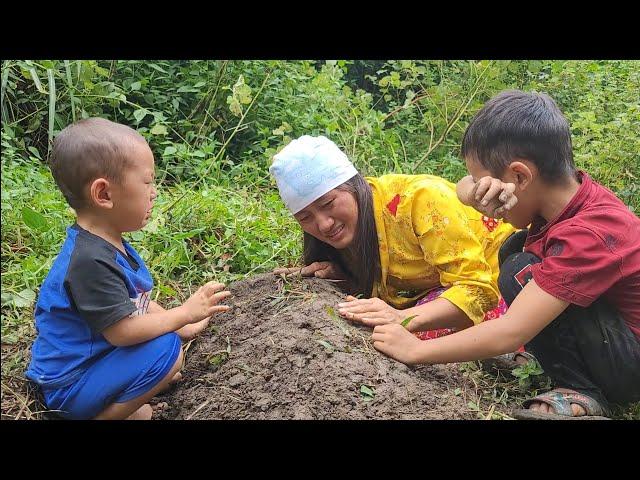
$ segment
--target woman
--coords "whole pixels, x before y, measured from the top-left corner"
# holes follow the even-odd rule
[[[303,136],[289,144],[275,156],[270,172],[275,178],[281,197],[304,231],[304,269],[276,269],[274,273],[299,273],[322,278],[344,280],[348,290],[371,298],[357,299],[349,295],[346,302],[338,305],[340,314],[345,318],[371,326],[412,318],[406,326],[422,339],[435,338],[500,315],[506,308],[498,295],[498,251],[504,240],[515,231],[513,227],[485,216],[459,201],[453,184],[439,177],[428,175],[386,175],[376,178],[363,178],[341,150],[325,137]]]

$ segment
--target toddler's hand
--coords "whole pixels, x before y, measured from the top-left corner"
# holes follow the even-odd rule
[[[230,307],[226,305],[216,305],[221,301],[232,294],[228,291],[222,291],[225,285],[212,281],[202,286],[183,304],[183,308],[188,312],[189,323],[195,323],[212,316],[214,313],[227,311]]]

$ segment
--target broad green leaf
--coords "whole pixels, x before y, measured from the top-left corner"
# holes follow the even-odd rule
[[[109,70],[99,66],[95,65],[94,66],[93,68],[95,72],[104,77],[108,77],[109,75]]]
[[[167,146],[164,151],[163,154],[163,156],[172,155],[176,153],[177,149],[173,146]]]
[[[157,124],[153,126],[153,127],[150,131],[152,134],[157,135],[166,135],[168,132],[166,126],[161,124]]]
[[[164,295],[175,297],[178,295],[177,291],[170,286],[165,284],[159,283],[158,286],[159,291]]]
[[[29,288],[23,290],[17,294],[13,298],[13,302],[16,307],[21,308],[32,306],[35,300],[36,296],[35,292]]]
[[[48,223],[45,217],[39,213],[29,207],[25,206],[22,210],[22,217],[25,224],[30,228],[40,231],[47,231],[49,227]]]
[[[149,111],[143,108],[135,110],[133,114],[138,123],[148,114],[150,113]]]
[[[30,146],[29,145],[28,149],[36,158],[41,159],[41,157],[39,152],[36,147]]]
[[[0,292],[0,302],[2,305],[6,305],[10,303],[12,303],[14,296],[13,294],[5,291]]]
[[[132,91],[136,91],[140,90],[141,86],[141,82],[139,81],[135,81],[137,82],[133,82],[130,86],[130,90]]]

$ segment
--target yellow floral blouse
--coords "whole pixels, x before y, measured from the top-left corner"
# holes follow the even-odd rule
[[[366,177],[373,194],[374,212],[379,244],[381,269],[380,281],[374,286],[373,294],[396,308],[407,308],[412,306],[431,289],[442,286],[449,287],[440,297],[447,299],[466,313],[475,324],[481,322],[485,312],[495,307],[498,301],[498,251],[504,240],[516,230],[510,225],[487,217],[470,207],[463,205],[456,196],[455,185],[439,177],[428,175],[401,175],[391,174],[376,178]]]

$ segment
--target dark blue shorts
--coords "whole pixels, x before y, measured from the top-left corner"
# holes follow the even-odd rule
[[[181,340],[175,332],[170,332],[154,339],[140,344],[124,347],[118,347],[89,367],[79,380],[68,386],[54,390],[44,390],[43,393],[47,406],[51,410],[57,410],[60,416],[71,419],[92,419],[112,403],[123,403],[145,394],[155,386],[167,375],[178,359],[181,348]]]

